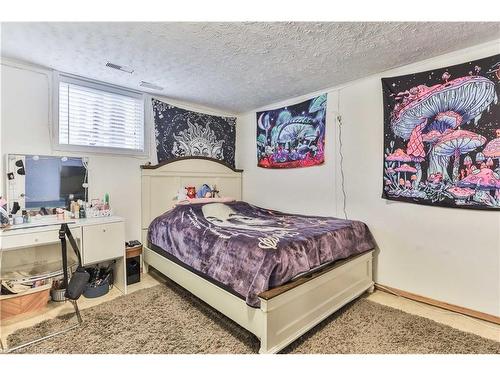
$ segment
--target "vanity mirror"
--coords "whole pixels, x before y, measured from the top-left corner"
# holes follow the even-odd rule
[[[88,163],[86,158],[78,157],[52,156],[12,154],[7,156],[7,183],[8,205],[10,214],[21,210],[34,211],[43,215],[52,214],[53,208],[69,208],[72,201],[80,200],[87,201],[88,177]]]

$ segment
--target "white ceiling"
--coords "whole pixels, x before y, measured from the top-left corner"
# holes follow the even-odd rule
[[[500,23],[306,23],[299,22],[281,23],[257,23],[2,23],[1,56],[24,60],[66,72],[121,85],[136,88],[141,79],[164,87],[161,95],[235,113],[251,110],[271,103],[333,86],[372,74],[500,37]],[[133,75],[105,68],[106,61],[135,68]]]

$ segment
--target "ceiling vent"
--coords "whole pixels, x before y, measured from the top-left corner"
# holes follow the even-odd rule
[[[126,66],[123,66],[109,62],[107,62],[106,65],[107,67],[125,72],[132,74],[134,71],[135,70],[131,68]]]
[[[139,85],[142,87],[143,87],[155,90],[163,90],[163,87],[144,81],[141,81]]]

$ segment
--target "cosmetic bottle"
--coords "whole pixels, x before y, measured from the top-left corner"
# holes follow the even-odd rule
[[[85,203],[83,203],[80,207],[79,212],[79,216],[80,218],[84,218],[86,217],[85,208]]]

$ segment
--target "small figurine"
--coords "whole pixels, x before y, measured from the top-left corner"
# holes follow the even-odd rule
[[[212,198],[219,197],[220,197],[219,194],[219,189],[218,191],[216,185],[214,185],[211,192],[211,196]]]
[[[185,187],[185,188],[187,192],[186,193],[187,197],[191,199],[196,198],[196,188],[193,186],[192,186]]]

